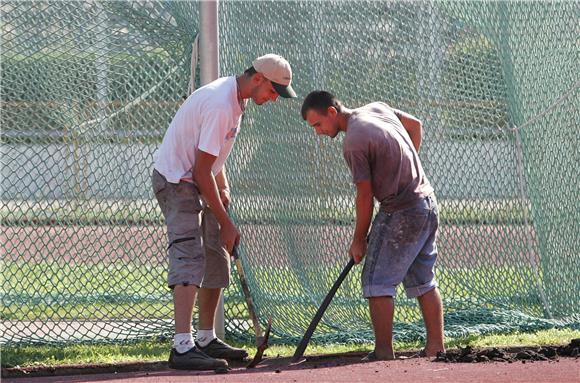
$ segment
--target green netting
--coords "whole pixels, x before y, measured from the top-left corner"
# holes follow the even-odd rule
[[[279,342],[299,339],[345,262],[354,222],[354,190],[341,153],[341,139],[317,138],[300,118],[301,98],[314,89],[332,90],[351,108],[379,99],[422,118],[425,128],[421,157],[427,174],[436,190],[441,211],[437,276],[445,306],[447,336],[534,330],[555,327],[580,328],[580,205],[578,197],[579,162],[579,2],[220,2],[220,74],[240,73],[257,56],[272,51],[287,57],[293,66],[299,98],[259,107],[250,106],[227,167],[233,190],[233,215],[242,232],[241,254],[260,319],[274,318],[273,332]],[[199,4],[194,2],[1,2],[1,158],[2,275],[1,344],[121,341],[172,335],[172,303],[166,281],[165,239],[162,215],[151,192],[149,177],[154,153],[170,121],[188,91],[192,46],[199,28]],[[372,341],[369,313],[359,285],[361,267],[354,267],[319,326],[315,341]],[[225,302],[227,336],[248,339],[254,334],[235,272]],[[402,341],[425,337],[417,304],[400,293],[397,299],[395,337]]]

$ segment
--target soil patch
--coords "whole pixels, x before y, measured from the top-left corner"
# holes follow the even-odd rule
[[[578,357],[580,354],[580,339],[573,339],[568,345],[562,346],[544,346],[536,348],[512,349],[493,348],[489,349],[475,349],[469,346],[448,352],[438,354],[434,361],[439,362],[468,363],[487,362],[503,362],[512,363],[516,361],[520,361],[524,363],[527,361],[539,361],[556,360],[559,356],[564,357]]]

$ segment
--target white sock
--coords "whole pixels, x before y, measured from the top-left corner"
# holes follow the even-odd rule
[[[177,333],[174,337],[174,347],[178,353],[184,353],[188,351],[194,347],[193,338],[191,333]]]
[[[200,345],[198,346],[204,347],[206,346],[217,337],[214,328],[211,329],[207,330],[205,330],[199,329],[196,336],[196,342]]]

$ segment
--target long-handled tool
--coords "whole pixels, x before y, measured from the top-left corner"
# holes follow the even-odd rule
[[[318,324],[338,289],[354,265],[354,260],[351,258],[347,265],[344,268],[327,295],[312,320],[305,334],[299,344],[290,363],[296,363],[300,361],[309,342]]]
[[[256,367],[263,359],[263,355],[264,351],[268,348],[268,343],[269,337],[271,330],[272,320],[273,319],[269,318],[268,323],[268,325],[266,329],[265,334],[260,345],[258,345],[256,353],[254,357],[250,363],[245,367],[249,369]]]
[[[252,298],[250,292],[248,284],[246,278],[245,274],[238,251],[237,246],[234,246],[232,252],[232,256],[234,260],[240,281],[240,283],[243,293],[245,299],[247,304],[249,313],[254,327],[256,338],[256,344],[258,347],[264,343],[264,337],[262,331],[256,312],[255,306]]]

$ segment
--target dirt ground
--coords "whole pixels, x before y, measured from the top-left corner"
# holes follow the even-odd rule
[[[162,225],[125,226],[121,225],[102,226],[48,225],[46,226],[0,226],[3,236],[5,260],[10,261],[47,262],[56,262],[69,265],[91,263],[107,264],[117,262],[142,263],[153,266],[166,266],[165,248],[166,244],[165,229]],[[467,264],[473,267],[500,266],[518,264],[528,264],[532,261],[527,244],[527,234],[534,236],[533,228],[522,226],[490,225],[465,226],[445,225],[440,228],[438,243],[440,255],[438,265],[453,269],[457,267],[462,268]],[[287,238],[283,231],[277,226],[242,224],[240,229],[244,236],[253,239],[244,241],[254,263],[267,265],[273,262],[278,267],[284,265],[291,255],[283,244]],[[307,255],[314,249],[322,253],[332,253],[339,249],[348,249],[351,226],[296,226],[294,234],[300,239],[294,246],[307,246],[299,250]],[[471,244],[476,251],[466,251],[466,244]],[[275,248],[277,256],[273,261],[270,256]],[[307,247],[309,243],[317,244],[314,248]],[[485,254],[480,254],[480,249],[485,249]]]
[[[349,353],[309,357],[302,363],[289,366],[290,358],[268,358],[254,369],[248,370],[242,365],[234,365],[228,373],[175,371],[168,369],[166,363],[134,364],[111,366],[85,366],[61,368],[41,368],[31,369],[25,374],[14,369],[2,369],[3,382],[21,383],[26,382],[109,382],[142,383],[165,382],[171,383],[182,382],[347,382],[468,382],[472,383],[487,382],[542,382],[551,383],[580,382],[580,358],[578,357],[580,340],[574,340],[568,346],[554,347],[534,347],[507,349],[478,349],[467,348],[450,351],[435,358],[422,358],[403,353],[397,360],[361,363],[362,353]],[[52,376],[37,376],[41,373]]]

